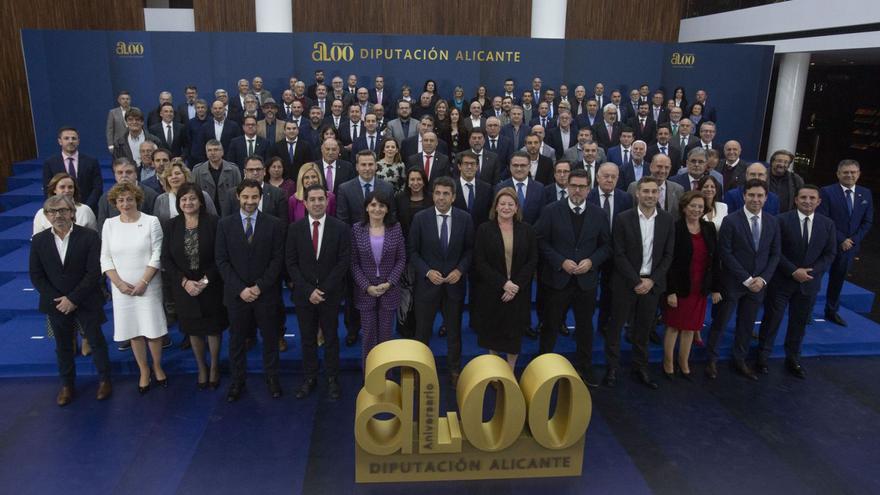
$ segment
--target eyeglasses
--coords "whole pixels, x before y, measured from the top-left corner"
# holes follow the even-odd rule
[[[68,208],[58,208],[54,209],[49,209],[45,210],[45,214],[48,215],[58,215],[64,213],[66,213],[72,211]]]

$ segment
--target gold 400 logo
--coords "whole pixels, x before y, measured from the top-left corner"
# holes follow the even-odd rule
[[[117,56],[135,56],[135,57],[144,55],[144,46],[142,42],[128,42],[120,41],[116,43],[115,52]]]
[[[313,45],[312,60],[318,62],[341,62],[339,61],[349,62],[353,60],[355,52],[353,47],[349,44],[334,44],[329,47],[323,42],[315,42]]]
[[[674,52],[671,57],[670,63],[675,66],[693,66],[696,61],[696,56],[691,53],[684,53]]]

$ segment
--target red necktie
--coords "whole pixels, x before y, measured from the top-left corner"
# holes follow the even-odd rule
[[[424,168],[426,176],[430,179],[430,172],[431,160],[432,156],[428,154],[425,154],[425,164]]]
[[[319,228],[320,222],[316,220],[317,221],[313,221],[312,242],[316,258],[318,258],[319,233]]]

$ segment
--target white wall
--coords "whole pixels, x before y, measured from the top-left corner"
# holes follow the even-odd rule
[[[174,31],[195,32],[194,13],[193,9],[150,8],[144,8],[145,26],[145,31]]]

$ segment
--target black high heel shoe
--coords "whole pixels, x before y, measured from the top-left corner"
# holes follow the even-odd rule
[[[138,382],[138,390],[139,394],[143,395],[147,393],[150,390],[152,382],[152,378],[150,376],[150,378],[147,385],[145,386],[140,386]]]
[[[168,388],[168,378],[166,374],[166,378],[161,380],[157,379],[156,381],[158,385],[159,385],[163,388]]]

